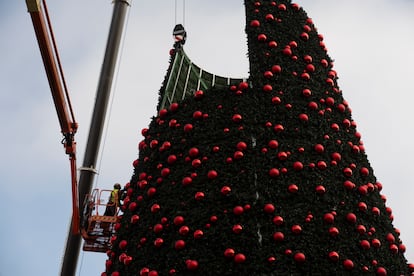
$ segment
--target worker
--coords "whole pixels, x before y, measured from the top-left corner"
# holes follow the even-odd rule
[[[113,189],[111,192],[106,208],[104,215],[105,216],[114,216],[116,213],[117,208],[120,206],[120,196],[121,186],[119,183],[115,183]]]

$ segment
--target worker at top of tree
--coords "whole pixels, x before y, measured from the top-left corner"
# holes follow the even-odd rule
[[[174,43],[175,48],[179,48],[183,45],[185,44],[187,35],[183,25],[181,24],[177,24],[174,28],[173,33],[175,44]]]
[[[114,216],[116,212],[117,207],[121,206],[120,205],[120,196],[121,186],[119,183],[115,183],[113,189],[111,192],[106,208],[104,215],[105,216]]]

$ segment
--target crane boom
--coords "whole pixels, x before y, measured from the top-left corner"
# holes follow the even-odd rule
[[[75,222],[72,226],[73,233],[79,233],[79,214],[76,167],[76,143],[74,138],[78,125],[75,121],[61,66],[57,49],[50,23],[45,2],[43,0],[44,14],[40,0],[26,0],[27,7],[31,17],[42,58],[59,121],[62,134],[65,151],[69,156],[71,171],[72,201],[72,217]]]

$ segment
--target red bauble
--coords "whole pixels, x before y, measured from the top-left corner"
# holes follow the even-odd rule
[[[217,178],[218,174],[217,171],[213,170],[211,170],[207,173],[209,174],[207,175],[209,179],[213,179]]]
[[[224,252],[224,256],[227,258],[233,258],[235,254],[235,250],[231,248],[227,248]]]
[[[259,34],[257,38],[260,42],[265,42],[267,40],[267,36],[264,34]]]
[[[303,164],[299,161],[295,161],[297,162],[294,162],[293,166],[294,170],[299,171],[303,169]]]
[[[279,176],[280,175],[280,171],[276,168],[273,168],[269,170],[269,176],[274,178],[275,177]]]
[[[175,243],[174,247],[176,250],[180,250],[184,249],[186,244],[184,240],[177,240]]]
[[[260,25],[260,21],[258,20],[253,20],[250,22],[250,26],[255,27],[259,27]]]
[[[330,255],[328,255],[330,260],[336,262],[339,260],[339,255],[336,251],[332,251],[328,254]]]
[[[138,215],[134,214],[133,216],[132,214],[130,221],[132,224],[136,224],[139,220],[140,217]]]
[[[265,213],[270,214],[274,213],[275,209],[275,206],[273,204],[269,203],[267,205],[266,203],[263,209]]]
[[[306,259],[305,254],[300,252],[299,252],[295,254],[294,257],[295,262],[300,263],[304,263]]]
[[[239,215],[243,214],[244,210],[245,209],[241,206],[236,206],[233,208],[233,212],[235,215]]]
[[[284,234],[281,232],[275,232],[273,235],[273,239],[278,242],[280,242],[284,240]]]
[[[346,270],[352,270],[354,268],[354,264],[352,260],[348,259],[347,259],[343,261],[343,265]]]
[[[331,213],[326,213],[323,218],[325,223],[331,224],[333,223],[335,218],[333,214]]]
[[[118,246],[121,250],[125,250],[128,244],[129,243],[125,240],[123,240],[119,242]]]
[[[371,246],[369,241],[367,240],[362,240],[360,242],[360,246],[364,249],[366,249],[364,250],[370,249]]]
[[[351,223],[356,223],[357,219],[356,215],[353,213],[348,213],[346,217],[347,221]]]
[[[283,217],[279,216],[275,216],[272,220],[274,224],[279,226],[283,224],[284,222],[284,221]]]
[[[234,261],[237,263],[244,263],[246,260],[246,256],[244,254],[240,253],[236,254],[234,257]]]
[[[272,72],[275,73],[281,73],[282,69],[280,65],[273,65],[272,68]]]
[[[185,261],[187,269],[191,271],[197,270],[199,265],[197,261],[196,260],[192,260],[188,259],[190,260],[186,260],[186,263]]]

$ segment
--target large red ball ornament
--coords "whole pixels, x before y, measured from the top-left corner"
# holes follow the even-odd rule
[[[260,21],[258,20],[253,20],[250,22],[250,26],[253,27],[259,27],[260,25]]]
[[[290,193],[297,193],[299,189],[299,187],[295,184],[290,184],[288,187],[289,194]]]
[[[276,242],[280,242],[283,241],[285,237],[283,233],[284,232],[276,232],[273,234],[273,238]]]
[[[361,240],[360,243],[361,248],[365,249],[366,250],[370,249],[371,245],[369,241],[367,240]]]
[[[283,224],[284,222],[284,221],[283,217],[279,216],[274,216],[276,217],[273,217],[272,221],[275,225],[279,226]]]
[[[275,209],[275,206],[273,204],[269,203],[265,204],[265,205],[263,209],[265,213],[270,214],[274,213]]]
[[[273,168],[269,170],[269,176],[273,178],[279,176],[280,174],[280,173],[279,169],[275,168]]]
[[[267,40],[267,36],[266,35],[262,33],[263,34],[259,34],[257,38],[259,40],[257,41],[264,42]]]
[[[339,229],[336,227],[331,227],[330,226],[329,231],[330,236],[335,237],[339,235]]]
[[[263,91],[266,92],[270,92],[274,89],[273,88],[270,84],[267,84],[263,86]]]
[[[347,259],[343,261],[343,265],[346,270],[352,270],[354,268],[354,264],[352,260],[348,259]]]
[[[180,250],[185,248],[185,241],[183,240],[179,240],[175,242],[174,247],[175,249]]]
[[[121,250],[125,250],[128,244],[129,243],[125,240],[123,240],[119,242],[118,246]]]
[[[213,179],[217,178],[218,174],[217,171],[213,170],[210,170],[207,175],[209,179]]]
[[[331,213],[326,213],[323,218],[324,222],[330,224],[332,224],[333,223],[335,218],[333,214]]]
[[[242,215],[244,212],[244,208],[241,206],[235,206],[233,209],[233,213],[236,215]]]
[[[203,237],[204,236],[204,232],[202,230],[198,229],[199,230],[195,230],[193,234],[193,236],[195,239],[199,239]]]
[[[232,248],[227,248],[224,252],[224,256],[227,258],[233,258],[235,254],[235,250]]]
[[[237,264],[244,263],[246,260],[246,256],[244,255],[245,254],[239,253],[235,255],[234,258],[235,263],[239,263]]]
[[[234,114],[232,117],[232,121],[236,123],[238,123],[242,121],[242,116],[239,114]]]
[[[294,258],[295,262],[300,263],[304,263],[306,259],[305,254],[301,252],[297,252],[299,253],[295,253]]]
[[[185,261],[187,269],[191,271],[197,270],[199,265],[198,263],[199,262],[195,260],[191,260],[189,259]]]
[[[348,213],[346,216],[346,220],[350,223],[356,223],[357,219],[356,215],[353,213]]]
[[[237,224],[233,226],[232,229],[233,233],[238,234],[240,234],[241,233],[243,229],[242,225],[238,224]]]
[[[295,163],[294,161],[293,167],[295,171],[299,171],[303,169],[304,166],[303,166],[302,162],[298,161],[296,161]]]
[[[272,68],[272,72],[275,73],[281,73],[282,69],[280,65],[273,65]]]
[[[301,233],[302,231],[302,227],[299,225],[293,225],[291,228],[292,233],[297,234],[297,235]]]
[[[276,48],[278,46],[277,42],[273,40],[274,41],[269,41],[268,46],[271,48]]]
[[[277,140],[270,140],[268,143],[269,148],[274,149],[278,148],[279,144]]]
[[[334,251],[330,251],[328,256],[331,261],[337,262],[339,260],[339,256],[338,252]]]
[[[372,239],[371,243],[373,247],[378,248],[381,246],[381,243],[379,239]]]

